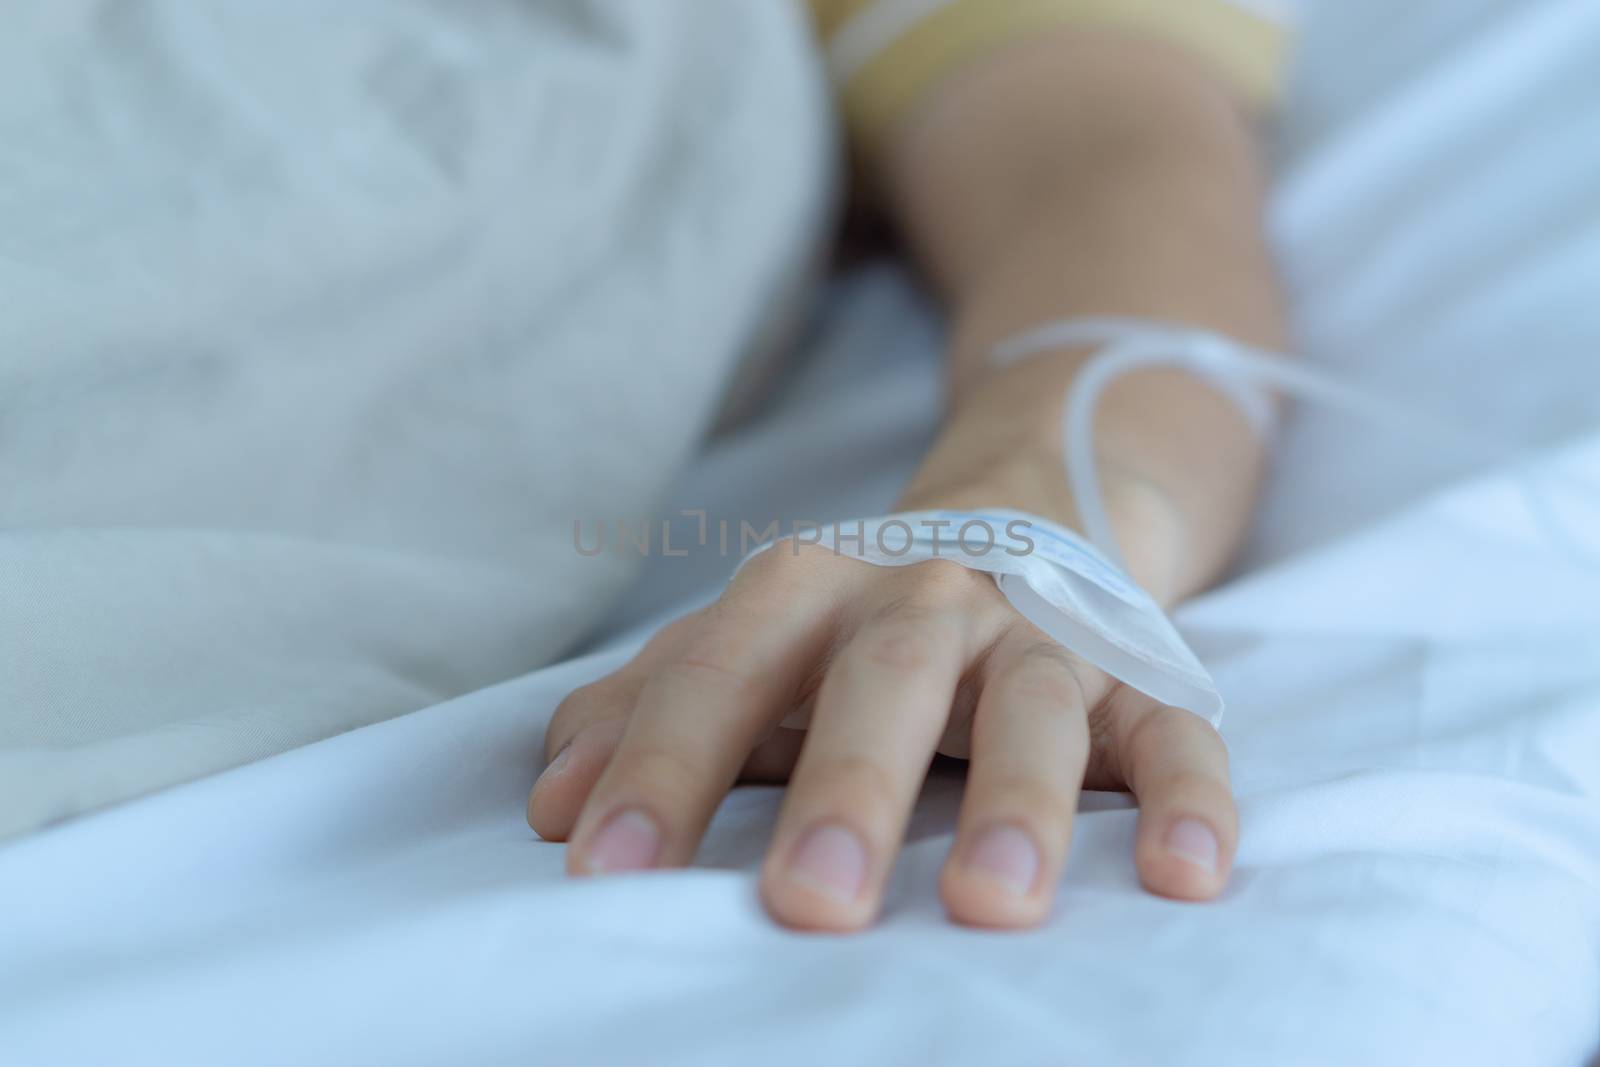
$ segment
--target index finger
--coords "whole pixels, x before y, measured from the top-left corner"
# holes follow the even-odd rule
[[[781,719],[825,647],[830,631],[832,600],[815,563],[776,557],[757,570],[744,572],[712,610],[708,611],[679,654],[656,669],[645,683],[613,757],[590,793],[571,837],[567,867],[574,873],[604,873],[683,864],[691,859],[708,822],[755,744]]]

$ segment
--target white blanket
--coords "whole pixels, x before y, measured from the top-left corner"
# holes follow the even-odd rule
[[[1600,1046],[1600,515],[1594,496],[1554,489],[1546,500],[1574,545],[1556,555],[1505,478],[1432,459],[1412,444],[1305,410],[1290,427],[1253,554],[1239,575],[1179,616],[1223,687],[1244,831],[1234,882],[1221,901],[1204,907],[1160,901],[1139,891],[1130,860],[1134,814],[1121,796],[1088,796],[1054,920],[1038,933],[996,936],[946,925],[933,886],[951,835],[959,781],[937,778],[922,797],[880,927],[858,938],[807,938],[772,927],[754,899],[755,871],[780,798],[776,789],[740,788],[722,808],[694,869],[587,882],[561,878],[562,847],[537,841],[521,819],[545,720],[562,693],[614,665],[650,620],[711,593],[731,562],[705,555],[659,560],[593,656],[86,818],[0,848],[0,1048],[16,1063],[780,1063],[1417,1064],[1579,1066]],[[1600,8],[1582,2],[1431,2],[1403,20],[1391,4],[1334,4],[1307,30],[1311,44],[1291,115],[1275,218],[1310,360],[1496,431],[1545,440],[1537,468],[1600,484],[1600,216],[1600,139],[1579,137],[1600,107]],[[710,452],[677,493],[678,504],[728,516],[825,518],[881,508],[935,424],[937,333],[904,283],[875,272],[842,287],[815,363],[789,388],[783,408]]]
[[[736,366],[780,328],[827,228],[833,124],[805,13],[789,0],[695,0],[696,18],[656,0],[426,2],[277,0],[30,0],[8,5],[0,45],[0,836],[423,707],[553,662],[604,613],[637,568],[622,552],[567,566],[573,519],[649,512],[703,437]]]

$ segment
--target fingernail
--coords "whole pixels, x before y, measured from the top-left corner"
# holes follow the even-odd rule
[[[539,780],[556,777],[566,768],[571,753],[572,745],[569,741],[549,763],[539,776]]]
[[[816,892],[841,902],[851,902],[859,895],[864,885],[867,871],[867,851],[861,839],[853,832],[836,824],[825,824],[810,829],[801,839],[790,862],[788,873],[790,879]]]
[[[1210,873],[1216,873],[1220,846],[1216,835],[1208,825],[1196,819],[1186,818],[1175,822],[1166,834],[1165,849],[1171,854]]]
[[[589,849],[586,864],[590,872],[602,874],[647,869],[655,863],[660,847],[661,835],[654,821],[642,812],[635,809],[626,809],[612,816],[595,837]]]
[[[1015,826],[1003,825],[990,828],[980,836],[967,861],[968,870],[972,873],[995,882],[1017,896],[1024,896],[1032,889],[1040,863],[1038,851],[1029,835]]]

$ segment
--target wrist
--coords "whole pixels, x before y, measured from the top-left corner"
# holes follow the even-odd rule
[[[1059,454],[1043,454],[1022,450],[1000,456],[986,457],[958,454],[936,447],[895,505],[900,510],[974,510],[1002,508],[1028,512],[1081,533],[1083,529]],[[1154,483],[1113,465],[1101,464],[1101,486],[1104,503],[1130,576],[1165,606],[1182,595],[1188,548],[1181,513],[1171,496]]]

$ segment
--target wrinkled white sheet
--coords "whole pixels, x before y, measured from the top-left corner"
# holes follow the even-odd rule
[[[796,314],[831,213],[833,114],[805,12],[790,0],[694,0],[695,19],[660,1],[425,0],[31,0],[7,5],[0,40],[0,651],[0,702],[0,838],[452,698],[563,658],[630,582],[639,560],[613,552],[577,568],[540,564],[569,550],[571,517],[652,509],[718,414],[739,406]]]
[[[593,656],[61,826],[0,849],[0,1049],[15,1063],[615,1063],[1582,1064],[1600,1044],[1600,518],[1594,496],[1552,493],[1551,506],[1578,545],[1564,557],[1542,551],[1520,495],[1505,482],[1415,453],[1411,444],[1303,411],[1289,430],[1252,556],[1238,578],[1185,608],[1179,619],[1223,686],[1244,830],[1235,881],[1221,902],[1196,908],[1141,894],[1129,860],[1134,814],[1120,796],[1088,796],[1055,920],[1027,936],[980,934],[944,924],[933,888],[948,843],[960,782],[938,778],[922,798],[881,927],[857,938],[803,938],[771,927],[754,901],[754,872],[779,799],[775,789],[738,789],[721,810],[694,870],[580,883],[561,879],[561,847],[536,841],[520,814],[545,720],[562,693],[613,665],[650,620],[710,592],[732,561],[704,555],[659,561]],[[1539,467],[1600,484],[1600,216],[1600,139],[1579,137],[1600,107],[1600,9],[1586,3],[1428,3],[1401,21],[1392,5],[1364,1],[1325,12],[1298,93],[1275,216],[1309,357],[1497,431],[1545,440]],[[791,385],[783,409],[713,449],[678,492],[679,503],[729,515],[824,518],[879,509],[934,426],[936,333],[901,282],[876,272],[841,290],[816,363]]]

